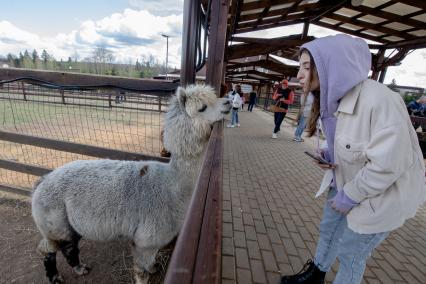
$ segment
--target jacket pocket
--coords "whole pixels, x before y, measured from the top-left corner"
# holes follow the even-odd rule
[[[367,160],[365,153],[365,147],[367,143],[359,142],[353,142],[348,139],[349,138],[343,137],[336,137],[336,143],[335,145],[336,151],[340,158],[346,162],[350,164],[363,164],[368,161]]]

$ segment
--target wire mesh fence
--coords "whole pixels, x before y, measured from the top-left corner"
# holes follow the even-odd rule
[[[0,84],[0,131],[10,132],[70,142],[150,155],[158,157],[162,147],[160,139],[164,113],[167,109],[168,102],[170,95],[159,95],[145,94],[141,92],[116,88],[66,89],[47,84],[37,84],[22,80],[13,80],[8,82]],[[97,159],[90,156],[0,140],[0,160],[12,161],[54,169],[68,162],[79,159]],[[11,184],[29,189],[38,177],[36,176],[0,168],[0,184]]]

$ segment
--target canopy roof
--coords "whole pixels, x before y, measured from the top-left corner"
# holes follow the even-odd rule
[[[227,71],[227,78],[231,79],[239,72],[247,75],[273,80],[271,74],[265,77],[260,76],[258,68],[261,68],[278,73],[278,78],[283,76],[290,77],[295,76],[296,67],[273,61],[267,54],[274,54],[286,58],[294,60],[300,45],[315,38],[307,36],[310,23],[319,26],[366,39],[375,42],[370,44],[370,48],[376,51],[373,55],[373,72],[379,72],[385,70],[387,66],[394,65],[401,61],[409,50],[426,47],[426,0],[420,0],[320,0],[231,0],[229,13],[227,34],[228,46],[225,57],[228,61]],[[238,35],[244,33],[297,24],[303,23],[304,27],[300,34],[270,39],[251,38]],[[397,53],[391,58],[384,59],[385,50],[397,48]],[[247,56],[251,58],[258,56],[258,60],[246,60]],[[251,72],[246,71],[251,68]]]

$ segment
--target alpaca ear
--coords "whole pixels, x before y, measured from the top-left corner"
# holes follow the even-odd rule
[[[186,93],[184,88],[180,87],[179,86],[176,92],[177,97],[178,101],[182,108],[185,108],[186,102]]]

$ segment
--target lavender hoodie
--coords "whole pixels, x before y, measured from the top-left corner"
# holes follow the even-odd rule
[[[304,44],[301,48],[305,48],[309,51],[313,58],[317,69],[320,83],[320,115],[326,136],[328,147],[328,152],[331,162],[334,163],[334,141],[337,118],[333,115],[337,110],[341,98],[347,94],[349,90],[364,80],[368,78],[368,73],[371,67],[371,55],[367,43],[361,39],[342,34],[337,35],[320,38]]]

